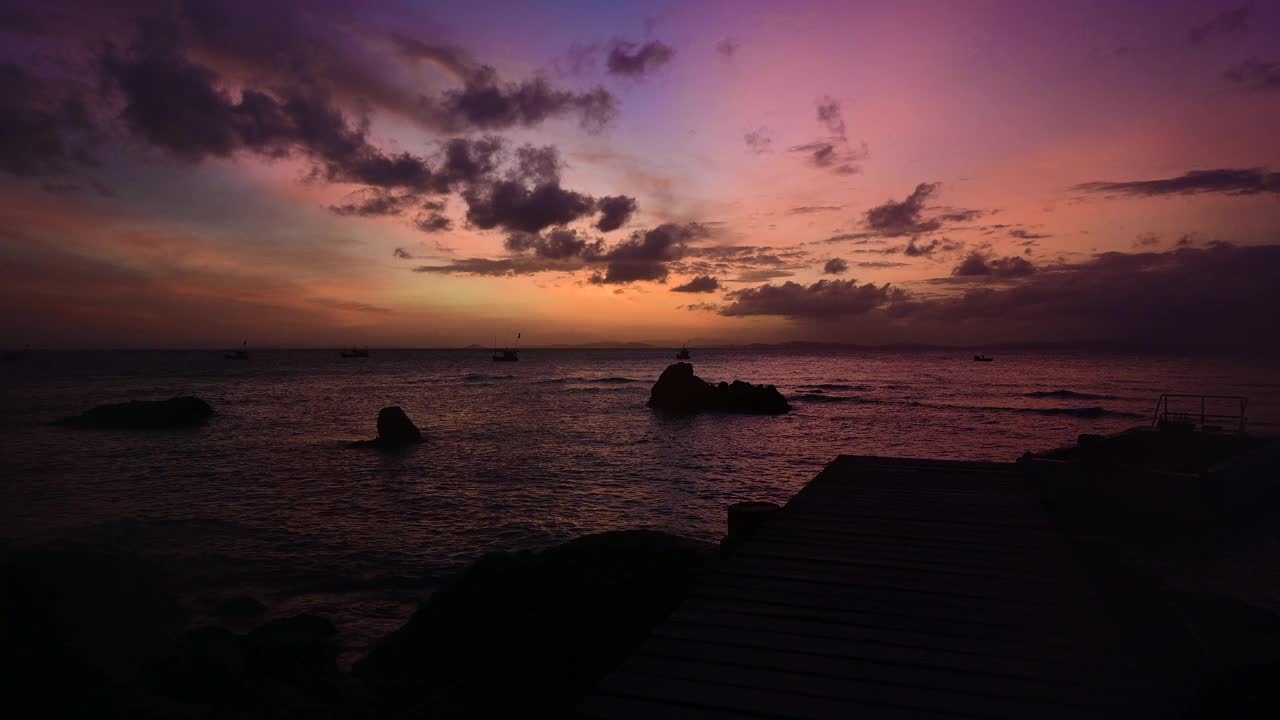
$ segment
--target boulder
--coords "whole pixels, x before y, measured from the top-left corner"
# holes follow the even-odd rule
[[[790,411],[790,406],[778,390],[772,385],[755,385],[741,381],[725,382],[714,385],[695,375],[692,364],[680,362],[670,365],[663,372],[651,390],[648,406],[666,412],[684,414],[701,412],[708,410],[735,413],[764,414],[781,414]]]
[[[392,449],[404,447],[423,442],[423,438],[420,431],[399,406],[391,406],[380,410],[377,419],[378,438],[354,443],[355,446],[367,446]]]
[[[155,429],[170,429],[188,427],[200,424],[207,420],[214,412],[208,403],[197,397],[183,396],[160,401],[135,401],[97,406],[79,415],[61,419],[56,423],[67,427],[124,430]]]
[[[353,668],[356,675],[383,705],[375,709],[374,716],[469,717],[572,717],[575,704],[607,671],[621,661],[684,598],[715,561],[715,546],[653,531],[616,531],[586,536],[541,552],[495,553],[478,560],[433,595],[402,628],[387,638]]]

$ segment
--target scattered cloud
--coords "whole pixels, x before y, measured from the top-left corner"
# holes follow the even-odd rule
[[[675,52],[670,46],[658,41],[652,41],[639,45],[624,41],[617,41],[611,49],[607,57],[606,64],[610,74],[639,78],[650,74],[673,59]]]
[[[433,212],[429,213],[421,213],[415,217],[412,224],[417,229],[423,232],[432,233],[450,230],[452,226],[451,220],[446,216],[438,212]]]
[[[1010,237],[1025,240],[1034,240],[1050,238],[1053,235],[1045,234],[1039,234],[1023,229],[1014,229],[1009,232]]]
[[[890,200],[867,211],[865,215],[865,225],[872,234],[888,237],[892,237],[936,231],[943,225],[940,219],[924,219],[922,215],[927,200],[937,192],[941,183],[920,183],[908,197],[901,201]]]
[[[1264,62],[1256,57],[1251,57],[1228,68],[1224,73],[1224,77],[1229,81],[1250,90],[1259,91],[1269,91],[1280,90],[1280,63]]]
[[[1013,256],[1001,258],[988,255],[978,251],[973,251],[960,262],[952,271],[952,278],[982,278],[1002,280],[1025,277],[1034,273],[1036,269],[1032,263],[1021,257]]]
[[[844,206],[800,206],[788,209],[788,214],[796,215],[822,213],[840,210]]]
[[[719,282],[715,277],[709,276],[696,276],[688,282],[671,288],[671,292],[698,293],[707,293],[714,292],[720,288]]]
[[[626,196],[606,196],[599,199],[597,203],[601,216],[595,227],[602,232],[609,232],[623,226],[631,217],[638,207],[636,199]]]
[[[761,127],[744,134],[744,142],[748,152],[754,154],[761,154],[769,152],[771,148],[772,140],[767,128]]]
[[[1280,193],[1280,173],[1268,172],[1262,168],[1238,169],[1193,170],[1174,178],[1132,181],[1097,181],[1073,185],[1073,190],[1099,194],[1141,196],[1186,195],[1209,193],[1217,193],[1229,195],[1247,195],[1265,193]]]
[[[1193,45],[1202,45],[1217,35],[1234,36],[1242,34],[1248,30],[1251,10],[1250,5],[1243,5],[1236,8],[1223,11],[1207,21],[1190,29],[1187,34],[1187,41]]]
[[[861,167],[857,164],[867,159],[870,155],[868,146],[864,141],[856,148],[850,146],[847,137],[847,131],[840,103],[829,96],[823,96],[817,100],[817,120],[829,133],[827,138],[789,147],[788,152],[807,154],[810,163],[816,167],[827,169],[842,175],[851,175],[861,173]]]
[[[828,280],[824,279],[807,286],[789,281],[779,285],[768,284],[729,292],[725,296],[730,302],[719,311],[724,316],[776,315],[797,318],[832,318],[863,314],[892,302],[902,292],[887,284],[880,286],[873,284],[858,285],[855,280]]]
[[[849,267],[848,262],[840,258],[832,258],[825,263],[822,271],[826,274],[842,274],[848,271]]]

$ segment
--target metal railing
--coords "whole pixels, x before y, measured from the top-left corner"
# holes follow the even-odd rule
[[[1194,429],[1201,430],[1221,429],[1233,424],[1236,431],[1243,433],[1246,429],[1247,398],[1242,396],[1197,395],[1178,394],[1162,394],[1159,399],[1153,417],[1152,428],[1173,424],[1191,425]],[[1227,411],[1231,405],[1237,408],[1232,412]]]

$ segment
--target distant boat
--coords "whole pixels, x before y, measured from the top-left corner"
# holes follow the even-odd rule
[[[518,355],[518,343],[521,337],[521,333],[517,333],[516,340],[516,346],[502,349],[497,348],[496,337],[495,340],[495,348],[491,359],[496,362],[515,362],[519,360]]]
[[[679,360],[687,360],[691,358],[691,354],[685,345],[676,353],[675,358]]]
[[[368,348],[358,348],[353,346],[350,350],[344,350],[340,352],[340,357],[345,358],[365,358],[369,357],[369,352]]]
[[[242,348],[240,349],[228,351],[224,354],[224,359],[229,360],[248,360],[249,356],[247,350],[247,340],[242,343]]]
[[[993,361],[993,357],[978,354],[973,356],[973,361],[980,362],[989,362]]]

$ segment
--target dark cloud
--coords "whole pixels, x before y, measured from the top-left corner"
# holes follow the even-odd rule
[[[769,152],[772,142],[768,129],[761,127],[744,134],[744,142],[748,151],[753,154],[761,154]]]
[[[698,276],[686,283],[671,288],[671,292],[698,293],[707,293],[714,292],[720,288],[719,282],[715,277],[709,276]]]
[[[1209,193],[1218,193],[1230,195],[1245,195],[1265,193],[1280,193],[1280,173],[1270,173],[1262,168],[1238,169],[1193,170],[1177,177],[1164,179],[1116,182],[1110,181],[1096,181],[1076,185],[1071,189],[1090,193],[1141,196],[1186,195]]]
[[[597,284],[620,284],[643,280],[665,280],[668,274],[667,263],[683,257],[690,242],[707,236],[708,232],[704,226],[696,224],[664,224],[645,232],[635,232],[630,238],[615,245],[609,250],[604,259],[607,263],[605,273],[597,273],[590,278],[590,282]]]
[[[1004,280],[1008,279],[1025,277],[1034,273],[1036,269],[1033,264],[1021,257],[1015,256],[1000,258],[987,255],[977,251],[973,251],[960,262],[952,271],[952,276],[956,278],[973,278],[977,277]]]
[[[1138,234],[1134,242],[1134,247],[1151,247],[1160,244],[1162,238],[1159,234],[1150,232]]]
[[[597,202],[597,207],[601,215],[595,227],[602,232],[609,232],[623,226],[637,209],[638,205],[634,198],[622,195],[601,197]]]
[[[1267,330],[1280,324],[1280,297],[1274,290],[1274,279],[1280,276],[1280,245],[1238,246],[1223,243],[1203,248],[1185,247],[1163,252],[1104,253],[1078,263],[1062,263],[992,284],[980,282],[990,274],[946,279],[967,289],[962,292],[920,297],[900,290],[852,284],[832,286],[846,281],[823,281],[815,287],[789,283],[752,288],[729,294],[725,315],[772,315],[789,317],[819,337],[848,342],[924,341],[963,344],[1027,341],[1121,343],[1129,346],[1280,347],[1280,338]],[[1004,260],[1005,273],[1018,264]],[[990,271],[990,258],[980,259]]]
[[[582,268],[581,262],[557,260],[528,255],[522,255],[497,259],[475,258],[465,258],[454,260],[447,265],[429,266],[420,266],[413,268],[413,272],[429,274],[464,274],[501,277],[523,275],[554,271],[571,272]]]
[[[808,286],[789,281],[779,285],[771,284],[729,292],[725,297],[731,302],[720,310],[722,315],[733,316],[773,315],[797,318],[832,318],[863,314],[894,301],[902,292],[886,284],[880,287],[873,284],[858,285],[855,280],[820,280]]]
[[[823,272],[827,274],[842,274],[848,271],[849,267],[848,262],[840,258],[834,258],[827,261],[823,268]]]
[[[809,155],[809,162],[816,167],[828,169],[842,175],[853,175],[861,172],[861,167],[855,163],[865,160],[869,155],[869,150],[865,143],[855,150],[842,143],[823,141],[817,141],[788,148],[788,152],[803,153]]]
[[[398,33],[391,33],[390,38],[401,56],[413,60],[427,60],[445,69],[458,78],[464,78],[471,72],[474,65],[469,56],[463,49],[451,46],[430,43]]]
[[[793,277],[795,273],[787,270],[777,269],[751,269],[740,272],[736,277],[732,278],[732,282],[759,282],[788,277]]]
[[[805,214],[810,214],[833,211],[840,210],[843,206],[800,206],[788,209],[788,214],[796,215]]]
[[[882,261],[863,261],[855,263],[858,268],[875,269],[883,269],[901,267],[905,267],[909,265],[909,263]]]
[[[938,220],[944,222],[968,222],[986,214],[988,211],[969,209],[949,209],[948,211],[936,216]]]
[[[96,165],[88,150],[95,126],[82,99],[76,94],[55,92],[50,85],[18,65],[0,63],[0,170],[18,176],[38,176],[64,173],[76,167]]]
[[[452,226],[452,222],[448,217],[438,212],[433,212],[429,213],[421,213],[416,216],[413,221],[413,226],[420,231],[430,233],[448,231]]]
[[[1255,57],[1251,57],[1228,68],[1224,73],[1225,79],[1251,90],[1260,91],[1280,90],[1280,63],[1264,62]]]
[[[820,123],[824,125],[833,136],[840,139],[846,139],[846,128],[841,108],[839,101],[825,95],[817,101],[817,116]]]
[[[917,237],[912,237],[906,246],[902,249],[902,253],[909,257],[928,257],[933,255],[942,246],[942,241],[936,238],[925,244],[920,244]]]
[[[561,187],[557,181],[544,183],[531,188],[516,180],[503,180],[480,187],[472,187],[463,192],[462,196],[468,206],[467,220],[470,225],[482,229],[500,228],[511,231],[535,233],[552,226],[564,225],[594,212],[595,204],[591,197]]]
[[[741,45],[733,38],[726,37],[720,40],[716,45],[716,52],[727,59],[731,59],[735,57]]]
[[[943,224],[937,219],[923,219],[922,214],[927,200],[937,192],[940,183],[920,183],[910,195],[902,201],[888,201],[867,211],[865,215],[865,225],[874,234],[891,237],[935,231]]]
[[[530,252],[539,257],[560,260],[575,258],[590,260],[599,259],[604,253],[604,241],[600,239],[591,239],[570,229],[558,228],[544,235],[527,233],[516,233],[508,236],[504,243],[507,250],[513,253],[525,253]]]
[[[394,257],[400,259],[413,259],[414,257],[410,252],[403,248],[399,247],[394,249],[393,254]]]
[[[679,225],[667,224],[645,231],[637,231],[627,239],[610,247],[600,238],[593,239],[567,228],[557,228],[546,233],[519,231],[511,233],[504,241],[509,257],[496,259],[470,258],[455,260],[446,265],[415,267],[416,272],[470,274],[499,276],[528,274],[551,271],[570,272],[590,267],[603,268],[603,272],[595,272],[587,280],[595,284],[623,284],[639,281],[664,281],[670,272],[670,265],[684,256],[691,242],[707,237],[709,233],[703,226],[696,224]]]
[[[1025,240],[1034,240],[1050,238],[1053,235],[1035,233],[1022,229],[1010,230],[1009,235],[1012,237]]]
[[[1191,28],[1188,32],[1187,37],[1188,42],[1193,45],[1201,45],[1216,35],[1239,35],[1248,30],[1251,9],[1247,4],[1233,9],[1224,11],[1204,23]]]
[[[535,78],[516,83],[502,83],[493,68],[485,66],[469,74],[462,88],[445,92],[439,106],[439,115],[448,129],[455,131],[475,128],[487,130],[534,126],[554,116],[572,113],[578,115],[581,127],[590,132],[600,132],[612,122],[617,112],[616,99],[602,87],[581,94],[553,88],[545,78]]]
[[[674,56],[674,50],[666,44],[656,41],[651,41],[638,46],[634,43],[618,41],[611,49],[607,57],[606,64],[609,73],[623,76],[642,77],[656,70],[670,61]]]
[[[378,188],[366,188],[349,194],[342,204],[329,206],[330,211],[341,216],[375,217],[380,216],[398,215],[417,201],[417,195],[410,193],[397,194]]]

